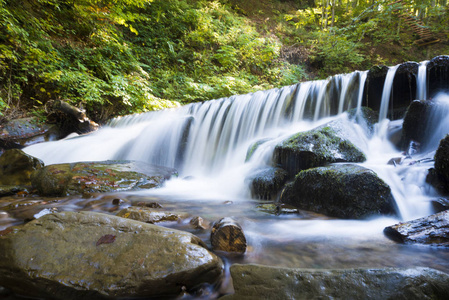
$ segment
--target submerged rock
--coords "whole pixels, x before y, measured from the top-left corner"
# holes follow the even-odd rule
[[[393,240],[403,243],[408,243],[427,244],[437,246],[442,246],[449,247],[449,211],[448,210],[429,216],[406,222],[402,222],[398,224],[387,227],[384,230],[385,235]]]
[[[284,169],[271,167],[268,167],[257,171],[249,177],[251,192],[252,197],[255,198],[269,200],[274,200],[283,187],[286,182],[288,178],[288,173]]]
[[[339,123],[332,123],[310,131],[297,133],[275,147],[273,155],[273,161],[287,171],[291,177],[295,175],[302,170],[326,165],[326,164],[338,162],[362,162],[366,160],[365,155],[352,143],[342,134],[342,130],[331,128]]]
[[[360,166],[347,164],[338,164],[330,166],[315,168],[300,172],[292,183],[287,184],[280,197],[280,202],[290,204],[300,209],[307,210],[327,215],[333,217],[349,219],[358,219],[373,215],[383,214],[392,215],[397,213],[396,205],[389,186],[374,173],[373,171]]]
[[[30,177],[33,172],[43,167],[44,163],[40,160],[34,157],[27,154],[19,149],[12,149],[4,152],[0,157],[0,185],[31,185]]]
[[[176,174],[176,170],[167,167],[157,166],[142,162],[130,161],[122,161],[84,162],[50,165],[45,167],[37,171],[32,174],[32,183],[41,195],[61,196],[88,193],[101,192],[124,191],[139,189],[146,189],[160,187],[167,179]]]
[[[245,265],[233,264],[230,269],[235,294],[219,298],[224,300],[239,299],[280,299],[383,299],[433,299],[446,299],[449,294],[449,274],[428,268],[418,268],[402,269],[396,268],[374,269],[358,269],[320,270],[280,268],[257,265]]]
[[[175,296],[202,283],[215,283],[222,273],[222,261],[208,250],[200,239],[189,233],[108,215],[90,212],[66,212],[46,215],[22,226],[12,228],[0,238],[0,281],[2,286],[21,295],[50,299],[102,299],[112,297],[152,297]]]

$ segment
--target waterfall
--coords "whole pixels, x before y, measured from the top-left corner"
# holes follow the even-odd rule
[[[249,170],[260,165],[269,164],[270,154],[277,141],[296,132],[308,130],[333,118],[344,117],[347,110],[354,109],[360,113],[368,71],[356,71],[352,73],[333,76],[323,80],[310,81],[275,89],[191,104],[178,108],[122,117],[114,119],[97,131],[91,134],[54,142],[41,143],[25,148],[26,152],[41,159],[47,164],[81,161],[98,161],[116,159],[124,159],[142,161],[178,169],[180,177],[193,176],[198,181],[186,181],[175,179],[167,183],[167,190],[178,184],[194,193],[210,191],[207,197],[234,197],[239,194],[247,198],[248,188],[244,181]],[[387,139],[387,134],[390,124],[387,118],[393,80],[399,65],[388,69],[382,95],[377,134],[372,137],[354,123],[354,133],[368,157],[366,165],[374,170],[393,187],[395,197],[399,198],[401,212],[408,217],[415,214],[406,212],[406,198],[411,197],[406,191],[411,189],[400,182],[405,176],[405,168],[393,170],[391,166],[385,167],[388,159],[401,154]],[[245,163],[246,154],[250,145],[261,140],[272,140],[262,146],[250,161]],[[425,190],[418,201],[423,202]],[[420,80],[420,84],[425,92],[426,88]],[[446,127],[440,131],[446,133]],[[444,133],[439,133],[437,140]],[[428,209],[418,208],[423,212]]]
[[[391,97],[393,84],[393,81],[396,74],[397,68],[398,70],[399,65],[397,65],[393,67],[390,67],[387,73],[386,77],[382,94],[381,103],[379,114],[379,121],[380,123],[386,119]]]
[[[426,100],[427,98],[427,65],[429,61],[425,60],[427,61],[424,61],[419,64],[418,73],[417,86],[417,90],[416,94],[418,99],[422,100]]]

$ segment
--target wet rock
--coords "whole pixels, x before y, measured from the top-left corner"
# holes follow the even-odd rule
[[[446,299],[449,292],[449,274],[428,268],[418,268],[402,269],[396,268],[374,269],[358,269],[322,270],[278,268],[258,265],[244,265],[234,264],[230,268],[235,294],[219,298],[224,300],[241,299],[335,299]]]
[[[247,246],[246,238],[240,225],[231,218],[226,217],[221,219],[213,225],[210,238],[212,247],[215,250],[233,253],[240,254],[245,253]]]
[[[449,247],[449,211],[448,210],[429,216],[406,222],[402,222],[398,224],[384,228],[384,232],[386,236],[395,241],[402,243],[411,243],[424,244]]]
[[[403,123],[403,127],[401,141],[401,150],[406,151],[409,146],[411,141],[416,141],[423,144],[430,133],[428,127],[429,119],[430,115],[436,104],[432,101],[420,100],[416,100],[411,103],[406,112]]]
[[[56,126],[41,123],[35,118],[22,118],[8,121],[0,126],[0,149],[8,150],[9,149],[19,149],[36,143],[55,140],[62,137]]]
[[[26,186],[8,185],[0,185],[0,197],[2,197],[16,194],[21,192],[26,191],[27,187]]]
[[[263,139],[258,141],[257,141],[251,145],[250,146],[247,151],[246,158],[245,157],[245,162],[248,162],[252,157],[255,152],[260,146],[268,141],[272,140],[270,139]]]
[[[326,125],[310,131],[297,133],[276,146],[273,155],[273,161],[288,172],[289,176],[292,177],[302,170],[326,165],[330,163],[341,162],[362,162],[366,160],[365,155],[352,143],[345,136],[343,128],[339,128],[340,122],[332,122]]]
[[[148,164],[143,162],[129,161],[105,161],[101,162],[83,162],[64,164],[49,165],[37,171],[32,174],[32,184],[38,191],[40,195],[57,196],[61,196],[88,193],[122,191],[160,187],[167,179],[176,174],[174,169]]]
[[[428,90],[428,94],[429,98],[433,98],[437,93],[442,92],[449,92],[449,56],[445,55],[441,55],[431,59],[427,65],[427,81],[429,84]]]
[[[433,181],[429,178],[430,183],[434,181],[437,189],[442,190],[447,193],[449,193],[449,135],[441,140],[437,150],[435,154],[435,165],[434,163],[435,174],[430,175],[434,175]]]
[[[431,201],[433,209],[438,213],[449,209],[449,199],[443,198],[439,198]]]
[[[117,216],[124,218],[131,219],[152,224],[160,222],[169,221],[178,221],[182,217],[178,214],[172,213],[170,212],[156,211],[146,207],[128,207],[118,212]]]
[[[372,110],[371,108],[367,107],[361,107],[360,110],[354,109],[348,110],[347,112],[350,119],[355,121],[363,127],[368,133],[372,134],[374,131],[374,126],[378,121],[378,113]]]
[[[44,165],[42,161],[36,158],[25,153],[19,149],[12,149],[4,152],[0,157],[0,185],[31,185],[30,177],[31,173],[43,167]]]
[[[253,198],[268,200],[275,200],[278,194],[281,190],[286,182],[288,178],[288,172],[280,168],[268,167],[263,169],[258,170],[247,179],[250,183],[251,190],[251,194]]]
[[[360,166],[347,164],[337,164],[329,166],[316,168],[303,171],[298,174],[293,182],[286,185],[280,196],[280,202],[290,204],[300,209],[327,215],[328,216],[347,219],[360,219],[372,215],[384,214],[389,215],[393,215],[397,213],[396,205],[389,186],[374,173],[373,171]]]
[[[87,299],[132,298],[137,297],[154,298],[173,297],[182,293],[183,286],[187,291],[202,283],[215,283],[222,273],[222,262],[218,257],[208,251],[200,239],[189,233],[108,215],[90,212],[64,212],[45,216],[19,227],[13,228],[0,237],[0,281],[3,286],[21,295],[49,299]]]
[[[189,223],[191,224],[193,228],[197,229],[204,230],[208,228],[209,228],[209,226],[204,220],[202,217],[197,216],[197,217],[192,218]]]
[[[416,99],[416,89],[417,85],[416,80],[419,64],[415,62],[407,62],[400,65],[396,71],[392,84],[392,94],[390,100],[390,109],[387,116],[390,120],[394,120],[402,118],[404,113],[410,102]],[[386,78],[389,68],[385,66],[374,66],[369,71],[367,77],[363,106],[367,106],[376,111],[380,110],[382,95]]]
[[[113,199],[112,202],[113,205],[118,206],[122,205],[126,202],[122,199],[116,198],[117,199]]]

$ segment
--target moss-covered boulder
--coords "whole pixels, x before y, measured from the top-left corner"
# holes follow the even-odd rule
[[[427,268],[418,268],[402,269],[396,268],[374,269],[358,269],[320,270],[280,268],[257,265],[243,265],[235,264],[230,267],[235,293],[219,299],[225,300],[238,299],[252,300],[265,299],[276,299],[280,300],[287,299],[382,299],[433,299],[446,299],[449,294],[449,275],[439,271]]]
[[[414,244],[424,244],[449,247],[449,211],[447,210],[442,212],[410,221],[399,223],[385,228],[384,231],[385,235],[393,240],[401,243]]]
[[[66,212],[46,215],[22,226],[9,229],[0,236],[0,281],[2,286],[20,295],[46,299],[108,299],[144,297],[146,299],[158,299],[169,296],[174,297],[203,283],[215,283],[222,274],[222,262],[217,256],[207,250],[205,244],[197,237],[189,233],[157,226],[133,220],[92,212]]]
[[[33,172],[43,167],[44,163],[40,160],[23,152],[22,150],[18,149],[12,149],[4,152],[0,157],[0,185],[31,185],[30,177]]]
[[[338,164],[329,166],[316,168],[302,171],[298,174],[293,182],[287,184],[280,197],[280,202],[289,204],[301,209],[315,212],[327,215],[333,217],[349,219],[358,219],[373,215],[384,214],[389,215],[393,215],[397,213],[397,208],[389,186],[382,180],[371,170],[360,166],[348,164]]]
[[[326,165],[330,163],[341,162],[364,162],[366,158],[362,151],[342,135],[343,130],[335,129],[335,123],[334,123],[309,131],[297,133],[276,146],[273,155],[273,161],[282,168],[286,170],[289,174],[292,177],[302,170]]]
[[[275,200],[278,194],[281,190],[286,182],[288,178],[288,173],[284,169],[271,167],[260,169],[251,174],[247,180],[251,183],[250,184],[251,194],[253,198],[268,200]]]
[[[157,166],[142,162],[124,160],[122,161],[82,162],[50,165],[36,171],[31,175],[32,184],[38,191],[40,195],[62,196],[87,193],[101,192],[124,191],[160,187],[167,179],[176,174],[175,169]]]

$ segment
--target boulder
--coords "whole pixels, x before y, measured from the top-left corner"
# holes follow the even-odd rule
[[[449,247],[449,209],[429,216],[406,222],[402,222],[385,228],[384,232],[386,236],[395,241],[402,243],[411,243],[424,244]]]
[[[433,269],[419,267],[407,269],[392,268],[378,269],[358,269],[320,270],[281,268],[256,265],[244,265],[234,264],[230,268],[235,294],[219,298],[224,300],[239,299],[253,300],[260,299],[378,299],[421,299],[446,299],[449,294],[449,275]]]
[[[344,131],[337,127],[342,123],[336,122],[331,123],[309,131],[297,133],[276,146],[273,155],[273,161],[288,172],[289,176],[292,177],[302,170],[326,165],[331,163],[340,162],[362,162],[366,160],[365,155],[352,143],[344,136]]]
[[[12,149],[4,152],[0,157],[0,185],[31,185],[30,177],[33,172],[40,169],[44,166],[44,163],[40,160],[23,152],[22,150],[18,149]]]
[[[416,100],[411,103],[406,112],[403,123],[403,127],[401,141],[401,150],[406,151],[408,150],[411,141],[415,141],[421,144],[430,133],[426,131],[428,122],[428,118],[433,106],[435,105],[433,101],[421,100]]]
[[[143,222],[155,224],[154,223],[169,221],[177,221],[180,219],[180,215],[174,213],[161,211],[157,211],[153,209],[145,207],[128,207],[118,212],[117,216],[130,219],[137,220]]]
[[[271,167],[268,167],[263,169],[258,170],[248,178],[249,182],[250,180],[251,194],[253,198],[268,200],[275,200],[278,194],[281,190],[286,182],[288,178],[288,173],[284,169]]]
[[[50,165],[34,172],[31,177],[33,186],[37,189],[40,195],[51,196],[62,196],[87,193],[103,192],[122,191],[160,187],[167,179],[176,174],[175,169],[157,166],[142,162],[122,160],[122,161],[82,162]]]
[[[146,297],[150,298],[174,296],[203,283],[215,283],[222,275],[222,262],[217,256],[207,250],[204,243],[197,237],[189,233],[99,213],[87,212],[65,212],[45,215],[22,226],[9,228],[0,238],[0,281],[2,286],[20,295],[51,299],[98,299]]]
[[[393,215],[397,213],[397,208],[389,186],[382,180],[371,170],[360,166],[348,164],[336,164],[330,166],[315,168],[303,171],[298,174],[293,182],[286,185],[280,196],[280,202],[290,204],[300,209],[311,211],[333,217],[348,219],[360,219],[372,215],[384,214]]]

